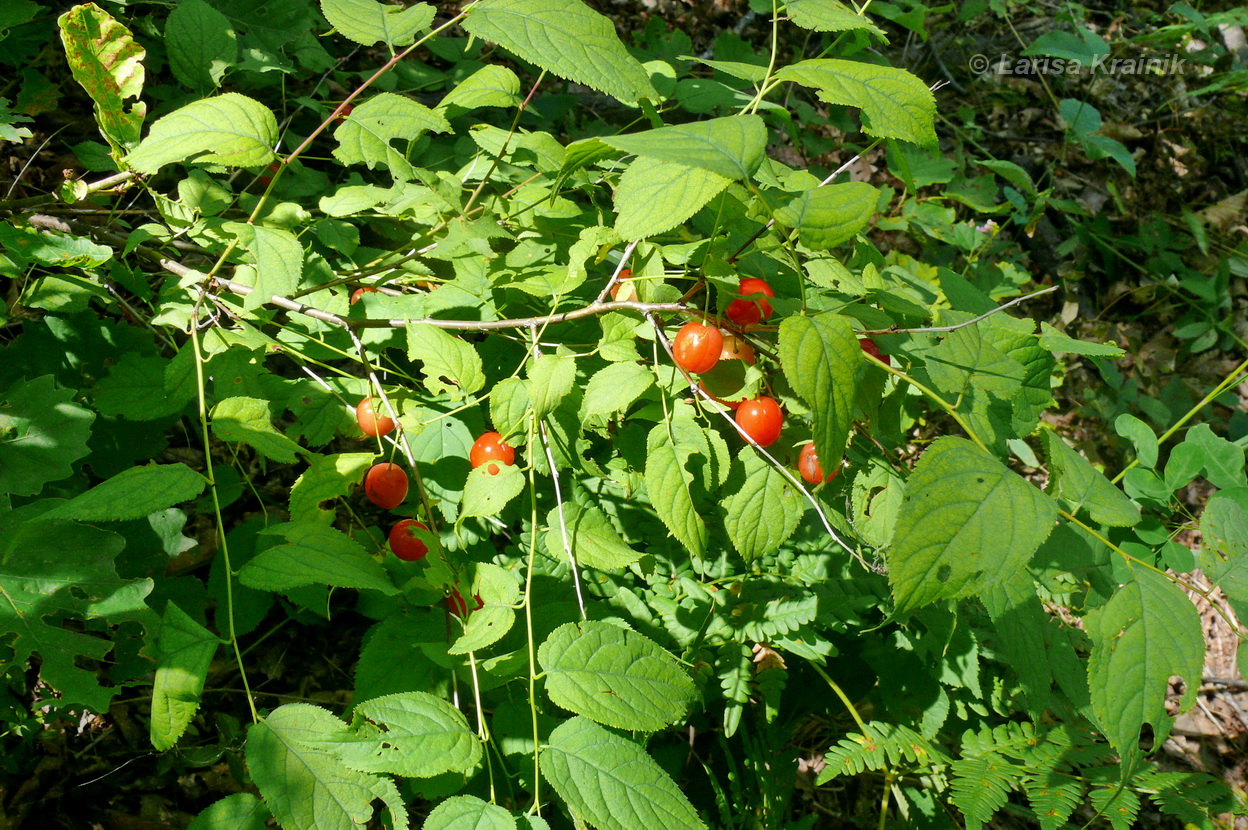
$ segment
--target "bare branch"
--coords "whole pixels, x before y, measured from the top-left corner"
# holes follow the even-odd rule
[[[1023,302],[1057,291],[1062,286],[1054,285],[1044,289],[1016,298],[972,319],[956,324],[948,326],[916,328],[893,328],[861,331],[856,333],[862,335],[879,335],[913,333],[935,333],[950,332],[973,325],[991,316]]]

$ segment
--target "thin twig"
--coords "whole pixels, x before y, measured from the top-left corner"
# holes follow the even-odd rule
[[[621,259],[607,284],[602,290],[594,302],[599,304],[603,303],[613,288],[619,281],[619,276],[627,263],[640,240],[634,240],[628,244],[623,253]]]
[[[961,323],[947,326],[916,328],[894,328],[858,331],[857,334],[864,335],[881,335],[911,333],[937,333],[950,332],[973,325],[989,317],[1013,306],[1059,290],[1060,285],[1054,285],[1014,299],[976,317]]]

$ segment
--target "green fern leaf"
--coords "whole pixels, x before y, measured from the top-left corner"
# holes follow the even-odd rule
[[[955,776],[951,787],[953,803],[965,814],[967,827],[971,829],[988,820],[1006,801],[1010,792],[1021,777],[1022,770],[999,755],[989,754],[981,757],[963,758],[953,763],[952,770]]]
[[[1119,789],[1115,783],[1111,785],[1095,789],[1090,794],[1090,805],[1107,820],[1115,830],[1128,830],[1133,827],[1140,807],[1140,799],[1136,792],[1128,788]]]
[[[816,783],[822,784],[844,775],[855,775],[867,770],[880,770],[886,767],[896,767],[903,763],[919,768],[927,768],[948,764],[948,757],[919,734],[903,726],[872,721],[866,724],[863,733],[851,733],[842,739],[825,754],[825,766]]]
[[[1056,830],[1063,827],[1069,817],[1081,801],[1083,794],[1083,787],[1080,781],[1072,776],[1049,769],[1041,774],[1029,776],[1022,784],[1031,806],[1043,830]]]
[[[1170,773],[1157,773],[1147,777],[1141,782],[1149,792],[1149,797],[1162,812],[1179,817],[1186,824],[1203,827],[1208,826],[1212,814],[1231,811],[1232,794],[1224,783],[1204,773]]]

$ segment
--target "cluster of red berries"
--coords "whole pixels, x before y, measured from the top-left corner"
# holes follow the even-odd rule
[[[710,371],[723,360],[740,359],[752,365],[755,361],[754,350],[742,339],[715,326],[690,321],[679,330],[672,343],[672,352],[676,364],[690,374],[703,374]],[[761,447],[768,447],[779,438],[783,425],[783,411],[775,399],[764,395],[740,402],[721,400],[710,393],[701,381],[700,388],[713,400],[736,411],[735,420],[743,432]],[[738,291],[742,298],[732,300],[724,314],[741,328],[748,328],[771,316],[773,309],[768,300],[776,295],[768,283],[758,278],[743,278]],[[836,470],[824,477],[813,444],[808,444],[801,450],[798,466],[803,478],[810,484],[829,481],[836,476]],[[890,357],[881,354],[874,341],[864,338],[859,341],[861,349],[887,364]]]

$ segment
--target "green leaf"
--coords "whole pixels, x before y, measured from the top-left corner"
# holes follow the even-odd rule
[[[562,355],[543,355],[530,364],[528,370],[529,380],[528,389],[535,417],[539,419],[544,418],[557,407],[562,399],[571,391],[576,375],[576,366],[574,357]]]
[[[343,164],[365,163],[370,170],[384,164],[397,181],[409,181],[416,177],[416,169],[406,158],[406,142],[413,142],[426,131],[447,132],[451,128],[443,115],[404,96],[392,93],[381,93],[356,106],[348,118],[333,131],[338,144],[332,155]],[[395,140],[402,142],[397,148],[394,144]]]
[[[223,225],[223,230],[234,235],[250,255],[250,264],[236,269],[235,279],[256,289],[242,299],[244,310],[251,311],[269,302],[273,296],[290,297],[298,289],[303,273],[303,248],[293,233],[285,230],[242,223],[228,222]]]
[[[1202,552],[1201,568],[1229,598],[1240,601],[1248,600],[1248,511],[1237,499],[1221,494],[1215,494],[1207,503],[1201,516]]]
[[[418,3],[407,8],[391,5],[385,5],[375,0],[321,0],[320,5],[325,18],[337,32],[353,42],[366,46],[372,46],[379,42],[392,46],[402,46],[410,44],[415,38],[415,34],[428,28],[435,15],[435,8],[427,3]]]
[[[273,425],[268,401],[241,396],[223,399],[214,406],[210,414],[213,432],[221,441],[245,443],[253,447],[266,457],[284,463],[291,463],[302,449],[299,445],[278,431]]]
[[[781,323],[779,338],[780,361],[786,377],[797,393],[811,408],[814,421],[814,435],[817,453],[824,471],[838,468],[844,452],[854,412],[856,371],[863,359],[860,347],[848,318],[834,314],[822,314],[814,317],[791,316]]]
[[[407,326],[407,349],[409,359],[422,361],[424,365],[424,385],[433,394],[449,393],[454,399],[461,399],[473,394],[483,388],[485,381],[480,357],[470,344],[438,327],[423,323],[412,323]]]
[[[706,827],[688,800],[668,774],[637,744],[614,733],[586,718],[578,716],[559,725],[550,735],[549,744],[540,757],[541,770],[575,815],[599,830],[665,830],[697,829]]]
[[[461,519],[468,517],[489,517],[498,515],[508,503],[523,491],[526,481],[524,474],[514,465],[494,465],[498,470],[497,474],[490,474],[490,464],[471,470],[466,480],[460,512]]]
[[[984,339],[978,325],[961,327],[925,355],[926,368],[940,390],[957,395],[963,395],[972,384],[1000,398],[1008,398],[1020,389],[1026,372],[1024,366]]]
[[[387,595],[399,593],[382,567],[360,544],[338,530],[315,523],[291,523],[270,526],[262,533],[284,537],[287,543],[262,551],[239,571],[239,581],[250,587],[272,591],[285,591],[309,585],[322,585],[363,590],[375,590]]]
[[[692,216],[730,184],[730,180],[706,170],[640,157],[632,162],[619,180],[615,195],[616,220],[615,229],[623,239],[630,241],[666,232]]]
[[[139,519],[189,500],[200,494],[207,484],[206,479],[182,463],[164,465],[150,464],[127,469],[45,514],[44,519],[70,519],[87,522],[104,521],[123,521]]]
[[[236,93],[227,93],[220,96],[195,101],[157,120],[146,137],[124,160],[129,166],[140,173],[153,174],[166,164],[191,160],[198,163],[217,164],[234,167],[257,167],[265,165],[276,159],[272,149],[278,138],[277,121],[272,111],[252,98]]]
[[[753,175],[766,155],[767,131],[762,118],[756,115],[742,115],[664,127],[644,132],[626,135],[602,136],[600,140],[622,151],[643,157],[709,171],[730,180],[747,180]]]
[[[1140,509],[1085,459],[1050,428],[1043,431],[1051,475],[1049,491],[1073,504],[1072,514],[1085,506],[1091,517],[1099,523],[1114,526],[1132,526],[1140,520]]]
[[[937,140],[934,129],[935,107],[934,96],[918,77],[904,70],[872,64],[833,59],[811,59],[792,64],[777,71],[774,78],[781,81],[791,81],[816,89],[819,98],[828,103],[862,108],[864,116],[863,129],[867,134],[882,138],[895,138],[926,146],[935,145]]]
[[[221,798],[206,808],[188,825],[187,830],[264,830],[267,820],[271,814],[260,799],[251,793],[243,792]]]
[[[1201,451],[1204,461],[1204,476],[1213,485],[1224,490],[1245,486],[1248,482],[1248,470],[1245,466],[1245,448],[1215,434],[1208,424],[1199,424],[1188,431],[1181,446],[1188,445],[1196,447]]]
[[[446,650],[450,654],[466,654],[471,651],[478,651],[492,645],[508,633],[515,623],[515,613],[512,607],[520,601],[520,588],[512,572],[491,563],[478,563],[472,589],[467,595],[481,597],[484,607],[473,610],[468,618],[464,633]]]
[[[198,709],[208,670],[220,642],[219,638],[193,620],[175,602],[169,601],[166,606],[157,642],[158,657],[153,688],[149,729],[153,746],[159,751],[167,750],[176,744]]]
[[[437,108],[449,115],[456,115],[484,107],[502,107],[507,108],[517,106],[521,103],[519,79],[511,69],[491,64],[479,69],[470,76],[461,81],[444,96]]]
[[[170,69],[179,82],[190,88],[205,91],[216,87],[227,69],[238,62],[238,48],[237,37],[225,16],[202,0],[181,0],[169,13],[164,34]]]
[[[1185,711],[1195,703],[1203,666],[1205,646],[1199,614],[1182,589],[1161,574],[1146,568],[1131,566],[1135,580],[1119,588],[1104,607],[1088,614],[1083,621],[1094,647],[1087,667],[1093,711],[1100,728],[1113,747],[1123,755],[1137,750],[1141,725],[1151,723],[1158,746],[1168,736],[1172,721],[1166,712],[1166,698],[1171,676],[1182,676],[1187,690],[1180,703],[1180,711]]]
[[[96,119],[102,134],[111,146],[115,155],[120,155],[138,144],[147,105],[140,100],[144,82],[144,63],[145,51],[134,39],[129,30],[94,3],[86,3],[75,6],[57,18],[67,61],[76,81],[83,87],[94,102]],[[130,109],[126,109],[125,102],[129,99],[136,99]]]
[[[628,104],[634,104],[641,98],[659,99],[644,67],[632,57],[618,38],[613,23],[578,0],[484,0],[473,7],[462,26],[473,35],[497,44],[523,59],[559,76],[590,87]]]
[[[855,12],[837,0],[785,0],[785,10],[794,24],[803,28],[824,32],[835,31],[867,30],[887,43],[886,33],[863,15]]]
[[[527,382],[521,378],[509,377],[499,382],[492,390],[490,396],[490,409],[491,421],[495,430],[499,432],[504,441],[514,446],[527,436],[528,416],[532,408]]]
[[[426,692],[407,692],[370,699],[353,708],[351,730],[326,733],[323,738],[313,735],[301,739],[309,746],[324,749],[353,770],[371,773],[385,773],[416,778],[429,778],[449,771],[468,772],[481,761],[482,744],[471,730],[463,713],[442,699]]]
[[[389,809],[396,827],[407,827],[407,814],[401,795],[391,779],[353,770],[323,750],[308,745],[302,739],[312,735],[322,736],[346,731],[346,725],[327,711],[308,704],[295,703],[278,707],[265,720],[250,727],[246,745],[247,768],[274,817],[284,830],[355,830],[369,823],[374,815],[374,801],[381,800]]]
[[[197,393],[193,384],[185,384],[179,370],[188,367],[193,369],[193,363],[182,363],[176,358],[172,361],[162,357],[131,352],[123,355],[119,361],[109,368],[108,374],[98,382],[95,392],[95,405],[101,414],[121,417],[135,421],[153,421],[180,412]]]
[[[773,212],[775,220],[783,226],[798,229],[801,243],[815,251],[827,250],[851,239],[865,227],[873,214],[878,198],[878,190],[865,182],[850,182],[841,184],[831,184],[810,189],[792,198]]]
[[[0,493],[34,497],[48,483],[58,481],[72,475],[74,462],[89,454],[87,443],[96,414],[73,402],[74,390],[59,389],[52,375],[43,375],[29,381],[20,380],[0,395]]]
[[[638,560],[642,554],[629,546],[620,536],[605,514],[595,506],[564,502],[561,526],[559,507],[554,508],[547,514],[547,528],[545,542],[547,551],[561,562],[567,560],[567,550],[563,541],[563,532],[566,527],[567,537],[579,566],[601,570],[619,570],[627,567]]]
[[[908,483],[888,556],[889,578],[899,614],[941,599],[954,599],[978,593],[993,582],[1006,580],[1026,566],[1032,554],[1051,532],[1057,509],[1049,497],[978,447],[963,438],[945,437],[935,440],[916,465]]]
[[[562,625],[553,631],[539,648],[538,659],[546,675],[546,690],[552,701],[563,708],[603,724],[622,729],[654,732],[682,719],[696,698],[696,690],[689,676],[673,657],[648,638],[607,622],[584,621]]]
[[[1138,461],[1144,468],[1149,469],[1155,467],[1158,460],[1159,446],[1155,433],[1147,424],[1135,416],[1128,413],[1123,413],[1114,420],[1114,429],[1117,434],[1126,438],[1135,446]]]
[[[654,384],[654,373],[646,367],[632,362],[612,364],[598,371],[588,382],[581,410],[585,416],[612,415],[625,410]]]
[[[723,503],[726,529],[731,542],[745,560],[749,562],[776,549],[791,536],[800,522],[805,508],[805,499],[781,474],[748,446],[738,454],[738,464],[725,487],[728,494]]]
[[[709,536],[707,525],[695,508],[690,487],[694,477],[685,467],[691,455],[700,450],[697,445],[669,437],[668,423],[660,423],[649,432],[647,444],[648,452],[645,473],[646,491],[659,517],[675,538],[695,555],[700,557],[705,551]]]
[[[1046,322],[1040,321],[1041,333],[1039,343],[1042,348],[1054,354],[1076,354],[1086,356],[1119,358],[1125,355],[1124,350],[1109,343],[1103,344],[1077,340],[1058,330]]]
[[[314,454],[308,455],[309,467],[298,478],[290,490],[290,518],[295,523],[314,522],[330,525],[336,516],[335,511],[322,506],[338,498],[346,496],[358,485],[375,459],[374,453],[347,453],[330,455]]]
[[[504,808],[484,801],[476,796],[458,795],[446,799],[437,805],[429,814],[421,830],[516,830],[517,826],[516,818]]]

